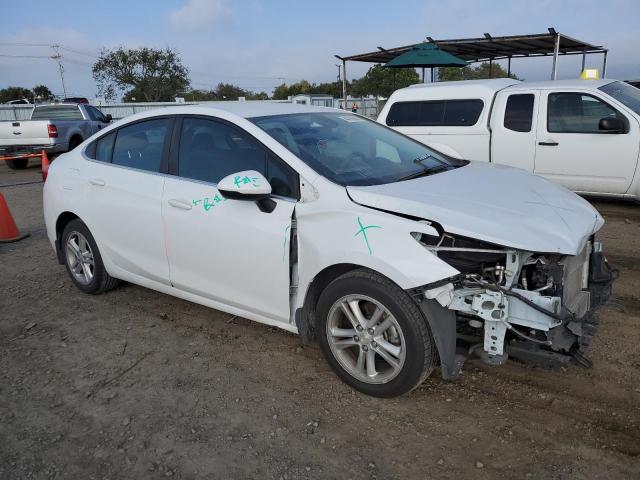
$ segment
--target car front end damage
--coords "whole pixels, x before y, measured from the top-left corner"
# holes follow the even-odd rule
[[[614,275],[603,254],[601,244],[592,236],[585,244],[578,255],[568,255],[522,251],[445,233],[437,237],[417,233],[413,236],[428,250],[458,270],[460,274],[413,291],[430,325],[440,356],[443,378],[451,380],[457,378],[466,359],[474,355],[490,365],[502,365],[509,357],[540,366],[551,367],[575,363],[585,366],[592,364],[584,354],[597,328],[596,309],[607,301],[610,296]]]

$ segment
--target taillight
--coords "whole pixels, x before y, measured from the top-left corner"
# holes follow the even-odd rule
[[[51,138],[57,138],[58,136],[58,131],[56,126],[52,124],[49,124],[48,127],[48,137]]]

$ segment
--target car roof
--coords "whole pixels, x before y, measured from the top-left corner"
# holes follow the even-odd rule
[[[189,105],[179,104],[158,108],[154,108],[121,118],[117,123],[128,123],[135,120],[165,115],[204,115],[219,116],[222,112],[231,114],[237,117],[248,118],[262,117],[276,115],[325,112],[332,113],[353,114],[349,111],[332,108],[286,103],[263,101],[240,102],[236,101],[224,101]]]
[[[317,112],[321,111],[330,112],[344,112],[346,111],[332,108],[280,102],[264,101],[252,101],[248,102],[232,101],[226,102],[218,102],[210,104],[203,104],[188,106],[200,109],[222,110],[246,118],[276,115]]]

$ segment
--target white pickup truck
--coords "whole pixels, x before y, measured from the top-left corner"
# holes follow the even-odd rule
[[[111,116],[105,115],[96,108],[90,105],[65,103],[61,104],[41,105],[34,107],[29,121],[6,121],[0,122],[0,156],[12,156],[21,154],[39,152],[44,149],[49,154],[57,154],[66,152],[71,150],[102,128],[109,124]],[[22,169],[27,167],[28,158],[6,160],[7,165],[13,169]]]
[[[464,159],[485,161],[522,168],[545,177],[581,194],[619,197],[640,200],[640,170],[638,166],[640,150],[640,90],[625,83],[609,79],[593,81],[565,81],[523,82],[510,79],[492,79],[415,85],[398,90],[392,94],[378,117],[378,121],[446,154]]]

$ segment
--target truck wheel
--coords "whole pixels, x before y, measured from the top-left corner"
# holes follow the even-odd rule
[[[17,170],[26,169],[28,164],[28,158],[22,158],[24,159],[19,159],[7,160],[6,163],[8,167],[14,170]]]
[[[418,307],[408,294],[388,279],[370,270],[359,269],[344,274],[328,285],[321,295],[317,305],[319,341],[322,351],[330,366],[345,383],[366,394],[378,397],[395,397],[409,392],[422,383],[431,373],[436,361],[436,347],[427,323]]]
[[[100,253],[94,239],[86,225],[80,219],[75,219],[68,223],[63,232],[61,242],[66,268],[75,286],[86,294],[99,294],[114,288],[121,282],[108,274],[102,261]]]

